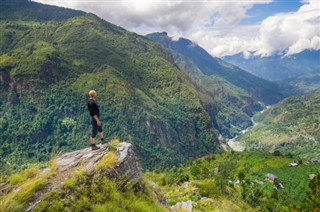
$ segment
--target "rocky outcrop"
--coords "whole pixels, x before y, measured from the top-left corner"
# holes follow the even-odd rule
[[[192,211],[193,207],[193,204],[191,200],[189,200],[185,202],[181,202],[175,203],[177,204],[173,206],[172,205],[171,210],[175,211],[176,210],[188,211]]]
[[[140,170],[138,162],[136,157],[132,149],[132,144],[123,142],[116,147],[115,153],[117,154],[118,158],[117,162],[113,165],[112,165],[110,169],[103,173],[97,172],[95,170],[96,165],[103,156],[109,152],[109,148],[108,144],[100,145],[100,149],[92,151],[90,147],[80,150],[68,153],[61,156],[56,159],[57,167],[57,172],[61,174],[65,172],[69,172],[74,169],[84,169],[89,175],[93,175],[94,178],[101,176],[101,174],[107,174],[110,178],[117,179],[123,178],[126,174],[127,178],[138,180],[140,180]]]
[[[111,180],[115,180],[120,187],[128,182],[140,182],[140,167],[137,159],[132,149],[132,144],[123,142],[118,145],[113,146],[106,144],[100,145],[100,149],[92,151],[90,147],[65,154],[55,159],[55,170],[56,174],[51,178],[48,179],[47,186],[34,194],[28,208],[24,211],[31,211],[40,202],[43,195],[53,190],[58,190],[63,187],[64,182],[70,178],[76,170],[84,170],[88,175],[92,177],[92,180],[104,176],[108,176]],[[116,161],[107,169],[103,170],[99,170],[96,168],[100,161],[109,151],[114,151],[117,156]],[[44,174],[51,171],[52,168],[43,169]]]

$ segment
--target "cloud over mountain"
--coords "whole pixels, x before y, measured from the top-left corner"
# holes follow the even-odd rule
[[[287,51],[287,55],[297,53],[306,49],[320,49],[320,34],[318,24],[320,20],[320,1],[315,1],[305,2],[297,12],[274,14],[261,22],[248,25],[241,24],[241,21],[249,17],[248,12],[251,8],[257,5],[266,5],[272,3],[272,0],[220,1],[209,1],[195,0],[191,1],[175,0],[168,1],[160,0],[128,0],[110,1],[112,0],[90,1],[81,0],[75,1],[70,1],[36,0],[39,2],[83,10],[89,12],[95,13],[106,20],[121,26],[129,30],[142,34],[158,31],[167,31],[171,36],[184,37],[191,39],[198,43],[212,54],[219,57],[244,52],[248,57],[248,51],[256,51],[256,55],[268,56],[280,51],[280,52]]]
[[[260,29],[260,35],[258,40],[256,44],[256,49],[252,50],[259,50],[255,53],[258,55],[268,56],[278,51],[287,51],[286,54],[289,55],[298,53],[306,49],[310,49],[319,50],[320,48],[320,2],[315,2],[315,1],[304,5],[296,12],[292,13],[288,13],[280,14],[273,16],[269,17],[262,22]]]

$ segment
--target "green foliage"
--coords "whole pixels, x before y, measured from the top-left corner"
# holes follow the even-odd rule
[[[23,183],[27,180],[34,177],[39,174],[39,170],[36,168],[30,168],[25,170],[21,173],[14,174],[9,177],[9,181],[10,185],[15,185]]]
[[[320,206],[320,174],[318,173],[311,181],[310,179],[307,195],[303,202],[303,204],[298,208],[301,210],[311,211],[315,211],[319,210]]]
[[[74,181],[70,179],[66,180],[64,183],[64,187],[68,189],[70,189],[74,187]]]
[[[89,115],[86,106],[87,92],[92,89],[97,90],[102,122],[105,136],[108,140],[115,138],[134,143],[135,150],[142,162],[143,167],[150,169],[180,164],[191,158],[219,151],[218,140],[210,117],[195,86],[186,73],[178,69],[170,53],[158,45],[143,37],[106,22],[94,15],[45,5],[40,5],[33,2],[25,2],[23,7],[13,3],[5,8],[5,15],[0,15],[0,96],[0,162],[2,171],[19,170],[23,169],[21,164],[47,161],[57,153],[70,151],[88,146],[90,131]],[[39,8],[47,13],[36,12]]]
[[[118,157],[115,152],[111,151],[110,151],[101,158],[96,166],[96,170],[99,171],[101,171],[106,170],[115,165],[115,164],[118,159]]]
[[[216,198],[221,196],[221,191],[220,189],[213,180],[204,180],[200,182],[197,187],[198,187],[199,191],[199,195],[201,195],[201,197],[205,197]]]
[[[320,153],[318,150],[320,147],[320,130],[319,132],[320,116],[319,112],[320,110],[320,92],[316,92],[305,96],[290,97],[271,107],[263,113],[255,115],[254,118],[259,124],[252,128],[246,133],[240,136],[237,140],[244,142],[248,148],[256,148],[262,150],[274,152],[275,155],[281,154],[290,154],[293,156],[297,156],[310,159],[314,157],[319,157]]]
[[[86,172],[80,171],[75,174],[72,179],[67,180],[64,184],[64,186],[61,190],[48,193],[37,206],[32,210],[37,211],[166,211],[166,208],[160,205],[148,192],[150,188],[146,184],[138,182],[140,190],[131,189],[124,191],[119,190],[116,182],[112,181],[107,177],[101,177],[93,180]]]
[[[217,210],[224,210],[229,207],[239,211],[245,210],[260,211],[288,211],[294,208],[301,208],[309,202],[317,198],[317,188],[315,181],[310,181],[307,176],[313,173],[319,173],[320,167],[316,164],[304,165],[305,161],[297,167],[288,167],[289,164],[298,158],[286,158],[282,156],[275,156],[269,153],[246,151],[244,152],[230,152],[213,156],[204,157],[188,163],[178,168],[173,168],[161,173],[149,172],[145,174],[148,179],[154,180],[163,191],[169,204],[173,205],[178,202],[190,200],[194,201],[194,208],[204,211]],[[162,179],[172,178],[172,176],[180,176],[182,175],[189,175],[189,180],[182,183],[167,182],[163,184]],[[278,181],[274,184],[265,180],[265,177],[269,172],[278,177]],[[275,184],[281,183],[284,187],[283,189]],[[310,208],[316,207],[315,202]]]
[[[217,58],[213,57],[203,49],[189,40],[182,38],[177,41],[172,40],[165,32],[161,33],[153,33],[146,36],[159,43],[166,48],[170,49],[173,55],[174,60],[181,69],[186,71],[192,80],[196,84],[196,88],[200,95],[201,100],[205,105],[205,107],[211,117],[215,127],[222,135],[229,138],[239,134],[240,130],[246,128],[252,124],[250,117],[256,112],[262,109],[263,104],[272,104],[283,98],[283,97],[276,85],[252,75],[247,72],[240,69]]]
[[[50,172],[46,173],[40,172],[39,168],[33,167],[18,173],[8,176],[8,184],[5,180],[3,183],[5,184],[3,188],[4,190],[0,194],[0,199],[1,211],[22,211],[28,207],[28,204],[35,194],[37,192],[46,186],[47,179],[50,177]]]

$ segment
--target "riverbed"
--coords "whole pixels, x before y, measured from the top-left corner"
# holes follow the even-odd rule
[[[236,139],[239,135],[236,136],[230,139],[229,140],[227,143],[228,145],[232,150],[241,152],[245,150],[245,144],[242,142],[236,140]],[[246,133],[253,127],[259,124],[255,122],[253,118],[254,117],[251,117],[251,121],[253,124],[254,125],[250,126],[247,128],[241,131],[241,134],[245,134]],[[258,113],[263,113],[270,108],[270,106],[266,106],[266,108],[265,108],[261,111]]]

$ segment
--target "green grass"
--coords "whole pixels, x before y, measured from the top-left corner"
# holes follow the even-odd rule
[[[84,211],[82,210],[91,211],[168,211],[165,207],[159,204],[154,196],[149,195],[152,190],[147,184],[141,182],[140,190],[135,190],[132,188],[128,190],[124,191],[118,189],[116,182],[109,180],[108,177],[101,177],[94,180],[84,171],[76,172],[73,177],[64,183],[64,187],[59,190],[59,194],[64,193],[65,195],[63,199],[58,195],[57,191],[52,191],[46,195],[44,197],[40,203],[34,209],[34,211]]]
[[[31,168],[19,173],[9,176],[9,186],[6,187],[8,193],[1,194],[1,201],[0,199],[1,210],[8,211],[21,211],[27,207],[29,202],[34,194],[36,192],[42,189],[46,184],[47,180],[50,176],[49,173],[40,173],[40,170],[36,168]]]
[[[194,207],[201,211],[219,210],[226,209],[228,204],[233,210],[240,211],[247,210],[251,211],[280,210],[291,210],[296,206],[301,206],[305,203],[308,196],[308,189],[310,182],[307,176],[313,173],[315,174],[320,173],[320,169],[319,165],[313,164],[306,165],[302,164],[297,167],[289,167],[289,164],[299,160],[296,158],[289,158],[282,156],[278,156],[268,153],[247,151],[243,152],[232,152],[210,156],[191,161],[180,167],[170,169],[162,173],[148,172],[145,175],[148,179],[153,180],[163,191],[169,204],[173,205],[178,202],[190,200],[194,201]],[[271,173],[279,178],[285,189],[276,188],[274,184],[265,181],[265,174]],[[241,175],[243,178],[239,184],[229,182],[229,180],[239,180]],[[214,174],[216,167],[219,167],[219,173]],[[204,197],[208,199],[200,200]]]
[[[115,152],[111,151],[110,151],[101,158],[96,166],[96,170],[99,171],[101,171],[106,170],[115,165],[118,159],[118,157]]]
[[[10,185],[20,185],[25,182],[29,179],[39,175],[39,169],[35,168],[31,168],[24,170],[22,173],[14,174],[9,177],[9,181]]]

